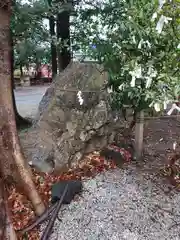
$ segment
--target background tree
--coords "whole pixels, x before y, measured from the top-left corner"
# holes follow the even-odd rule
[[[67,67],[71,60],[71,50],[70,41],[71,43],[70,36],[70,15],[71,7],[69,2],[68,4],[68,9],[64,4],[62,11],[63,12],[58,13],[57,16],[57,33],[58,49],[57,47],[58,53],[58,63],[59,71],[61,71],[65,69]]]
[[[81,14],[77,21],[77,35],[82,37],[80,41],[83,50],[89,54],[92,58],[96,59],[105,66],[105,68],[109,73],[109,84],[115,92],[113,95],[116,106],[120,108],[127,104],[137,110],[144,109],[161,105],[161,110],[165,100],[170,101],[176,100],[179,93],[178,82],[179,72],[177,71],[179,67],[179,52],[178,47],[180,34],[179,31],[179,2],[168,3],[164,5],[164,11],[162,8],[158,13],[159,20],[163,11],[172,20],[165,24],[163,30],[163,34],[159,34],[156,27],[158,21],[153,21],[153,15],[156,9],[158,9],[158,5],[152,1],[135,1],[127,2],[110,0],[103,4],[97,6],[92,9],[85,10],[81,9]],[[166,8],[170,10],[167,12]]]
[[[14,0],[13,5],[11,19],[11,72],[13,89],[15,85],[14,80],[14,69],[19,67],[22,78],[23,72],[23,66],[29,66],[35,54],[34,54],[38,47],[38,45],[42,44],[43,42],[47,42],[47,38],[48,36],[45,30],[42,19],[38,14],[39,8],[36,8],[27,4],[21,4],[22,1]],[[15,111],[16,123],[18,127],[24,127],[29,125],[30,123],[28,120],[23,118],[18,112],[15,100],[14,91],[12,90],[13,101],[14,111]],[[42,55],[45,54],[41,51]]]
[[[50,20],[51,23],[50,26],[52,30],[52,34],[54,35],[53,26],[54,28],[53,22],[53,18],[55,19],[55,15],[56,17],[56,22],[55,20],[56,25],[56,45],[57,49],[58,67],[59,71],[61,71],[65,69],[70,62],[72,57],[71,44],[71,36],[70,31],[71,23],[70,18],[74,10],[75,1],[70,1],[48,0],[48,1],[50,8],[51,13]]]
[[[162,4],[157,2],[136,0],[130,1],[119,1],[109,0],[105,2],[95,2],[85,9],[80,6],[78,10],[79,14],[76,21],[76,33],[81,46],[85,54],[99,61],[109,73],[109,91],[112,97],[112,106],[119,109],[132,108],[135,116],[145,110],[154,108],[157,112],[162,111],[167,108],[167,104],[179,101],[180,90],[179,83],[179,70],[180,65],[178,45],[180,36],[179,21],[179,1],[168,1]]]
[[[57,58],[59,71],[64,70],[71,60],[72,53],[71,50],[70,27],[71,26],[70,17],[73,11],[74,7],[72,2],[61,1],[51,0],[41,0],[33,1],[33,3],[25,3],[20,0],[16,0],[16,2],[14,2],[12,19],[11,23],[11,27],[13,36],[13,40],[14,50],[16,54],[16,62],[15,60],[16,67],[20,67],[22,70],[22,65],[26,64],[31,60],[33,60],[31,52],[28,45],[33,43],[39,46],[46,45],[46,47],[48,42],[51,47],[51,61],[53,76],[57,75]],[[47,26],[45,26],[44,20],[49,20],[49,34],[47,30]]]
[[[15,56],[15,66],[21,66],[19,67],[27,66],[33,62],[36,51],[38,51],[38,57],[41,51],[41,58],[43,58],[43,53],[42,49],[46,49],[48,45],[50,40],[49,35],[43,21],[45,16],[41,16],[45,10],[45,6],[37,4],[36,2],[32,5],[27,4],[23,4],[19,2],[16,2],[13,8],[13,14],[11,20],[11,27],[13,36],[13,41]],[[44,55],[46,55],[46,51]]]
[[[55,39],[56,41],[56,36],[55,29],[56,23],[55,18],[53,12],[51,12],[49,18],[49,25],[51,41],[51,57],[52,73],[52,74],[54,78],[57,74],[57,52],[56,43]],[[48,0],[48,5],[51,10],[52,7],[52,0]]]

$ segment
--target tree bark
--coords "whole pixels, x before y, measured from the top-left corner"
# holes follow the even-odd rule
[[[71,60],[70,42],[70,13],[69,11],[65,11],[63,12],[58,14],[57,17],[57,39],[61,40],[62,45],[63,44],[58,50],[58,65],[59,71],[62,71],[67,67]],[[63,45],[66,44],[66,46]]]
[[[6,213],[4,201],[4,194],[2,181],[0,178],[0,240],[3,240],[5,235],[5,231],[6,219]]]
[[[1,53],[0,64],[0,175],[6,183],[12,184],[12,182],[16,183],[19,188],[24,192],[31,202],[37,215],[41,215],[44,211],[45,207],[36,190],[34,183],[33,183],[30,169],[27,163],[25,163],[25,159],[22,153],[16,126],[13,105],[11,73],[11,50],[9,42],[10,36],[10,13],[9,8],[5,9],[0,8],[0,49]]]
[[[21,116],[18,112],[15,99],[14,91],[15,87],[14,76],[14,52],[13,48],[14,48],[13,44],[13,40],[12,33],[10,33],[10,56],[11,72],[11,77],[12,91],[13,107],[15,114],[16,124],[18,128],[23,127],[27,127],[32,124],[31,123],[31,122]],[[22,67],[20,66],[21,71],[22,71]]]
[[[17,240],[16,234],[11,221],[10,214],[8,207],[7,200],[7,196],[4,184],[1,178],[0,181],[0,240],[5,240],[3,239],[10,240]]]
[[[54,16],[50,16],[49,23],[50,31],[51,39],[52,37],[51,44],[51,56],[52,72],[52,78],[54,78],[57,74],[57,51],[56,46],[53,40],[53,37],[55,37],[55,20]]]
[[[10,35],[10,39],[11,53],[11,71],[12,83],[13,89],[15,89],[14,74],[14,50],[13,41],[12,32]]]

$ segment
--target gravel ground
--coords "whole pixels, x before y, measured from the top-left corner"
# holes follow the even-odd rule
[[[66,206],[63,206],[59,214],[59,218],[61,218],[62,222],[57,220],[54,227],[54,231],[51,237],[52,240],[131,240],[180,240],[180,193],[173,190],[167,194],[169,186],[167,181],[157,174],[162,166],[167,162],[168,156],[172,151],[173,142],[179,140],[180,122],[176,120],[168,120],[162,120],[150,121],[145,129],[144,138],[144,158],[142,162],[137,164],[133,163],[123,169],[112,170],[99,175],[92,179],[84,182],[84,190],[82,196],[77,200]]]
[[[54,227],[54,231],[51,237],[52,240],[56,239],[61,240],[127,240],[180,240],[180,225],[175,227],[180,221],[180,206],[179,208],[180,196],[177,192],[170,196],[161,191],[152,181],[145,178],[145,174],[139,174],[139,172],[135,166],[129,166],[129,169],[120,169],[112,170],[97,176],[93,179],[84,182],[84,190],[82,196],[80,196],[78,200],[74,201],[69,205],[63,206],[58,217],[62,219],[62,222],[57,220]],[[42,225],[42,230],[45,228]]]

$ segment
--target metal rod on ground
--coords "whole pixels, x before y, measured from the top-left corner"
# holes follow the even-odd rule
[[[136,160],[140,160],[142,156],[143,148],[143,140],[144,124],[144,111],[139,111],[141,112],[137,113],[137,116],[135,128],[135,158]]]
[[[41,240],[48,240],[50,236],[54,223],[58,214],[64,198],[68,188],[68,182],[67,185],[66,185],[63,193],[59,201],[58,202],[57,208],[56,208],[52,214],[52,215],[46,228],[42,235]]]

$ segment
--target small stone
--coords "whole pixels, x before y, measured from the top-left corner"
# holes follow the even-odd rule
[[[52,187],[52,196],[51,198],[53,203],[60,199],[66,187],[67,184],[68,186],[68,188],[63,200],[64,205],[65,204],[69,204],[72,201],[76,194],[79,194],[82,190],[82,182],[79,180],[65,180],[67,181],[62,181],[55,183]]]

